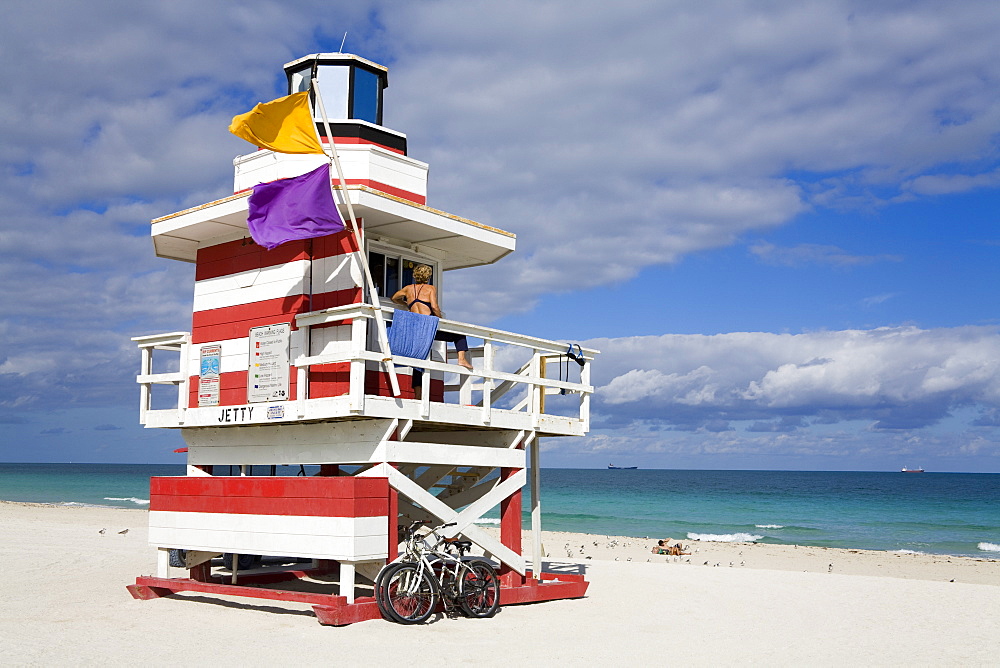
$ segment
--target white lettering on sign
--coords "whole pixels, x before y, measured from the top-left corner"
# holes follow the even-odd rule
[[[289,348],[291,326],[289,322],[273,325],[251,328],[249,340],[250,350],[247,389],[248,403],[283,401],[289,398],[290,377],[289,368],[290,361]]]

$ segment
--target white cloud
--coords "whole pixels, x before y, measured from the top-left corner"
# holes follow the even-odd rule
[[[384,15],[387,32],[400,37],[393,95],[396,107],[387,124],[410,132],[412,153],[432,163],[431,198],[435,205],[518,233],[519,252],[500,267],[464,273],[454,302],[469,304],[458,315],[479,320],[532,306],[539,295],[628,280],[644,267],[672,263],[689,253],[728,245],[747,233],[786,223],[812,206],[867,206],[883,203],[919,173],[937,166],[996,158],[992,139],[1000,126],[1000,105],[992,92],[1000,67],[990,54],[1000,14],[979,2],[943,11],[929,3],[897,3],[891,7],[845,2],[812,2],[765,6],[745,4],[584,3],[568,13],[560,3],[509,3],[487,6],[438,2]],[[843,264],[896,258],[830,251],[818,260]],[[627,257],[609,256],[607,249],[623,243],[631,250]]]
[[[990,172],[978,174],[932,174],[920,176],[903,184],[905,190],[921,195],[940,195],[964,192],[981,188],[995,188],[1000,185],[1000,170],[994,170]]]
[[[537,1],[478,3],[453,0],[414,3],[253,0],[249,2],[83,3],[35,0],[8,2],[0,32],[0,122],[8,130],[0,147],[0,261],[1,405],[25,407],[135,400],[133,335],[189,327],[191,267],[154,258],[147,234],[148,219],[223,196],[231,189],[231,157],[246,147],[224,131],[230,116],[281,91],[281,63],[348,37],[347,49],[391,66],[385,125],[409,134],[410,154],[431,164],[430,205],[518,233],[518,252],[495,267],[460,272],[447,286],[451,315],[477,322],[529,308],[542,296],[628,281],[645,267],[667,264],[788,223],[811,208],[882,204],[891,199],[996,186],[1000,64],[994,53],[1000,13],[994,3],[879,3],[815,0],[794,3]],[[600,343],[598,419],[628,427],[595,440],[593,448],[617,448],[624,437],[653,451],[676,447],[717,453],[787,448],[836,453],[856,446],[851,435],[832,432],[853,420],[888,428],[928,426],[958,407],[975,407],[986,430],[998,404],[995,331],[961,327],[951,330],[900,329],[784,335],[757,333],[615,339]],[[769,258],[848,265],[895,258],[812,243],[792,248],[758,247]],[[700,442],[656,440],[647,425],[666,427]],[[790,435],[813,434],[796,445]]]
[[[593,340],[587,344],[603,351],[595,366],[601,415],[611,423],[655,422],[681,429],[698,428],[714,420],[777,420],[787,427],[789,418],[814,419],[825,424],[863,419],[880,428],[927,427],[962,407],[1000,408],[1000,333],[995,328],[981,327],[929,330],[909,327],[797,334],[737,333],[710,336],[678,335]]]
[[[887,254],[877,255],[862,255],[850,253],[836,246],[815,244],[801,244],[794,247],[780,247],[767,242],[759,242],[750,246],[750,253],[763,262],[770,265],[795,267],[812,264],[818,264],[845,267],[865,265],[887,261],[898,262],[903,259],[898,255]]]

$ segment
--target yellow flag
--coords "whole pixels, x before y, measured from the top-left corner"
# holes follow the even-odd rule
[[[322,154],[324,150],[317,136],[309,102],[309,91],[303,91],[265,103],[259,103],[249,112],[234,117],[229,128],[231,133],[257,146],[270,149],[277,152],[295,154]]]

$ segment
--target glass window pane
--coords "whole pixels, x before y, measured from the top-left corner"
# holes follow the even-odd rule
[[[376,74],[360,68],[355,68],[354,75],[353,106],[353,118],[370,122],[374,124],[379,123],[377,114],[378,108],[379,78]]]
[[[382,253],[369,252],[369,264],[374,284],[375,284],[377,294],[382,297],[391,296],[386,294],[385,289],[385,257]]]
[[[346,66],[322,65],[318,69],[317,77],[323,96],[323,100],[328,118],[332,120],[343,120],[348,119],[348,96],[350,68]],[[319,116],[319,109],[317,104],[316,115]]]
[[[304,91],[309,89],[310,83],[311,67],[306,67],[292,73],[290,79],[290,94]]]
[[[418,263],[411,260],[403,259],[403,266],[402,281],[403,285],[408,285],[413,283],[413,270]]]
[[[391,297],[395,292],[399,290],[401,286],[399,282],[400,275],[399,268],[399,259],[395,257],[385,257],[385,269],[387,297]]]

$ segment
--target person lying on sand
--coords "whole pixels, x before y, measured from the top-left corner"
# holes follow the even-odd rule
[[[672,556],[678,556],[687,555],[691,553],[683,552],[684,548],[679,541],[671,546],[672,538],[670,538],[663,540],[659,540],[655,546],[651,550],[654,554]]]

